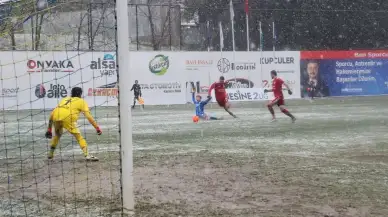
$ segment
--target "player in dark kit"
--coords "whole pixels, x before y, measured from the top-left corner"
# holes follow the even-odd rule
[[[210,87],[208,93],[208,98],[212,97],[211,96],[211,93],[214,88],[215,92],[215,96],[216,100],[220,107],[223,107],[227,113],[228,112],[232,117],[237,118],[237,116],[232,113],[229,109],[230,108],[230,104],[228,103],[228,99],[225,87],[228,84],[225,82],[225,78],[222,76],[221,76],[218,82],[213,83]]]
[[[274,70],[271,71],[272,83],[272,89],[270,90],[264,90],[264,92],[273,92],[275,98],[270,102],[267,105],[268,108],[272,116],[272,120],[276,122],[275,113],[273,107],[274,105],[278,105],[278,106],[283,113],[291,118],[292,122],[294,123],[296,119],[285,107],[285,104],[282,86],[284,85],[287,89],[289,94],[291,95],[292,93],[289,86],[285,84],[283,80],[277,77],[277,72]]]
[[[131,91],[134,91],[134,99],[132,108],[135,108],[136,100],[139,101],[140,98],[138,98],[142,96],[141,90],[141,86],[138,84],[138,80],[135,80],[135,85],[134,83],[131,89]],[[144,104],[142,106],[144,109]]]

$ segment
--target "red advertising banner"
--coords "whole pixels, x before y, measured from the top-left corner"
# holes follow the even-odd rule
[[[301,59],[388,59],[388,50],[355,50],[353,51],[301,51]]]

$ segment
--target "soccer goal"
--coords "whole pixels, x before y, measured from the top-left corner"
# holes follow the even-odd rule
[[[134,210],[132,168],[132,134],[129,87],[121,84],[130,79],[129,71],[128,14],[127,1],[97,1],[65,0],[5,0],[0,2],[0,22],[1,42],[0,59],[0,112],[0,216],[122,216],[130,213]],[[68,117],[74,115],[76,110],[80,112],[78,121],[69,121]],[[88,113],[96,120],[95,125],[87,118],[81,113]],[[74,87],[82,88],[82,95],[78,98]],[[63,115],[52,114],[52,110],[58,107]],[[72,112],[64,114],[64,110]]]

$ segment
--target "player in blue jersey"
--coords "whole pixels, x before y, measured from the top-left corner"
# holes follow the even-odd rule
[[[197,115],[200,119],[207,120],[220,120],[220,118],[213,117],[209,115],[208,115],[204,112],[204,108],[208,103],[211,99],[211,97],[208,97],[207,100],[203,101],[202,102],[202,97],[199,95],[195,96],[195,91],[193,91],[192,94],[192,100],[194,104],[196,107],[196,117]]]

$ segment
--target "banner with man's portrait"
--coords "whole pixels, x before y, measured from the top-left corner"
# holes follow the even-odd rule
[[[339,96],[375,95],[388,94],[388,51],[380,50],[382,51],[301,51],[301,98],[316,97]]]

